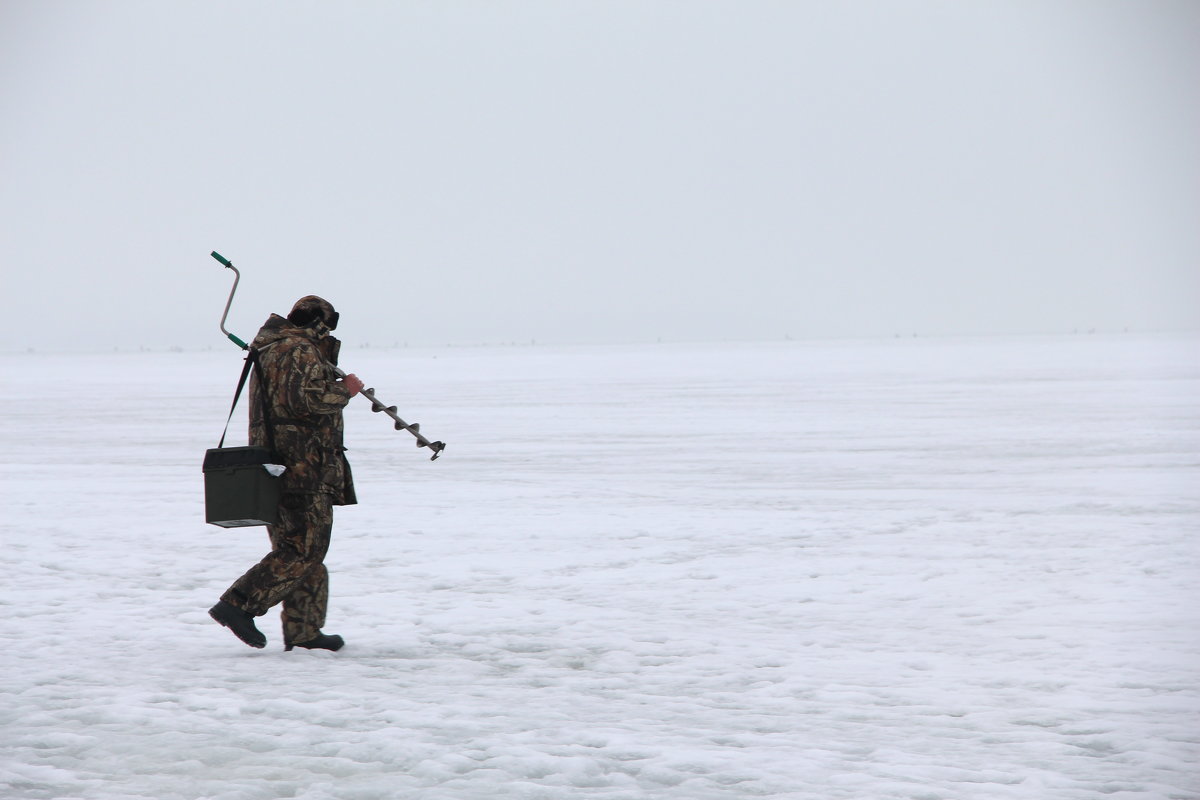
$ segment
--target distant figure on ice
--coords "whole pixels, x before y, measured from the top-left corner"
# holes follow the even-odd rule
[[[250,344],[259,354],[267,391],[270,421],[263,421],[261,388],[253,378],[250,387],[250,444],[268,445],[266,425],[270,423],[277,455],[286,469],[282,476],[278,523],[268,526],[272,551],[233,583],[208,613],[250,647],[263,648],[267,640],[253,620],[281,602],[285,650],[300,648],[338,650],[345,644],[341,636],[323,633],[328,597],[328,573],[323,561],[329,547],[332,527],[332,506],[357,503],[351,473],[344,454],[342,409],[364,386],[354,374],[339,380],[334,370],[341,343],[329,333],[337,327],[339,315],[328,301],[311,295],[298,300],[286,319],[273,313]]]

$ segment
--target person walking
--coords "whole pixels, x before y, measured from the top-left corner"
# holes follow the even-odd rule
[[[226,590],[208,614],[250,647],[263,648],[268,640],[253,621],[281,603],[284,648],[339,650],[345,643],[341,636],[323,633],[328,602],[328,573],[324,563],[332,532],[332,506],[357,503],[350,468],[344,454],[342,409],[364,386],[352,373],[340,379],[335,370],[341,343],[329,333],[336,329],[339,317],[331,303],[311,294],[298,300],[286,318],[272,313],[251,344],[261,364],[264,388],[254,376],[250,385],[250,445],[267,445],[272,438],[280,464],[284,466],[277,523],[267,526],[272,550]],[[264,419],[261,394],[265,389],[268,419]]]

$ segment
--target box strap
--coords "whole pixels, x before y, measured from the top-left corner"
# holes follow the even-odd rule
[[[269,448],[272,454],[277,454],[274,438],[272,419],[270,412],[270,405],[267,399],[267,386],[257,350],[253,348],[247,348],[248,353],[237,385],[230,412],[217,449],[223,448],[224,443],[232,416],[251,370],[253,368],[260,387],[260,399],[262,407],[263,421]]]

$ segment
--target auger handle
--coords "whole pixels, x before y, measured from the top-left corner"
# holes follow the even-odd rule
[[[232,301],[240,280],[240,273],[232,263],[214,250],[210,255],[235,273],[235,280],[227,301],[220,323],[220,329],[225,336],[236,345],[245,350],[249,349],[248,344],[232,333],[225,328],[225,324],[231,305]]]

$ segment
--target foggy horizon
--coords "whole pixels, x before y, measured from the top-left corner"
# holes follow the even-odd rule
[[[320,294],[339,308],[346,347],[785,340],[1200,330],[1200,99],[1192,86],[1200,68],[1200,7],[1183,2],[913,3],[409,3],[347,7],[133,2],[56,5],[17,1],[0,8],[0,208],[4,213],[5,290],[18,302],[0,340],[1,351],[227,348],[216,328],[234,276],[208,255],[216,249],[243,272],[227,327],[245,339],[304,294]]]

